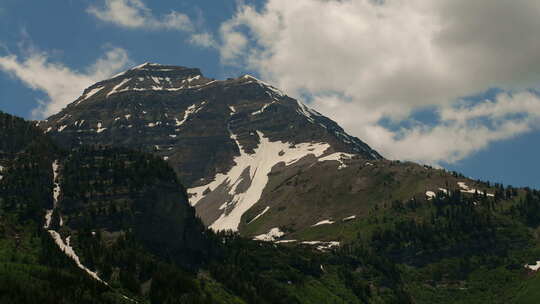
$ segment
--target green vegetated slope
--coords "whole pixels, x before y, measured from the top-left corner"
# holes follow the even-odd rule
[[[1,164],[4,168],[0,184],[0,303],[125,303],[124,299],[118,294],[82,274],[64,254],[60,253],[53,241],[42,228],[41,218],[44,210],[52,205],[51,181],[52,177],[51,167],[52,157],[57,151],[49,139],[43,136],[41,131],[23,120],[0,112],[0,144]]]
[[[253,236],[268,232],[273,227],[282,227],[286,238],[309,241],[320,240],[347,241],[350,235],[346,235],[349,230],[339,225],[331,226],[312,226],[323,220],[330,220],[336,223],[347,222],[352,216],[356,219],[369,218],[380,209],[390,205],[395,201],[406,201],[410,199],[425,201],[427,191],[437,192],[441,188],[453,190],[458,187],[457,182],[465,182],[469,186],[481,190],[493,188],[486,184],[471,180],[457,174],[412,163],[386,160],[366,160],[359,157],[346,161],[346,167],[335,161],[317,162],[294,166],[276,168],[270,175],[268,184],[263,193],[261,200],[242,217],[240,232],[246,236]],[[268,209],[263,216],[256,217],[267,207]]]
[[[374,255],[351,258],[315,251],[310,248],[280,246],[248,240],[232,233],[214,233],[204,228],[187,202],[185,191],[170,168],[160,158],[135,151],[89,147],[71,151],[60,150],[43,135],[38,132],[11,148],[2,147],[2,177],[0,184],[0,303],[189,303],[371,303],[403,302],[408,300],[400,274],[394,266]],[[5,114],[0,115],[4,124],[0,133],[12,139],[19,132],[33,132],[34,126]],[[68,244],[77,255],[80,265],[60,249],[53,239],[51,231],[55,231],[64,244]],[[58,183],[60,190],[56,203],[53,194],[54,183]],[[53,210],[47,229],[46,210]],[[96,272],[102,282],[91,277],[87,272]],[[52,165],[56,160],[59,166],[55,175]],[[12,119],[21,126],[10,128]]]
[[[485,187],[492,196],[472,193],[462,193],[458,188],[439,193],[431,200],[424,199],[396,200],[391,203],[372,207],[368,216],[344,222],[314,227],[300,236],[306,238],[321,238],[328,235],[343,242],[344,246],[336,252],[353,258],[363,255],[356,250],[367,250],[395,264],[402,276],[405,291],[417,303],[531,303],[539,301],[537,273],[525,268],[524,264],[535,264],[540,258],[538,235],[540,192],[529,189],[504,188],[500,185],[489,186],[485,183]]]

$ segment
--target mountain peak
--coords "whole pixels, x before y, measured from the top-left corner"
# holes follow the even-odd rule
[[[171,79],[182,80],[191,77],[198,76],[203,77],[203,76],[199,68],[192,68],[180,66],[166,65],[155,63],[146,62],[114,76],[108,80],[105,80],[104,82],[115,79],[119,78],[140,77],[152,76],[157,77],[166,77]]]
[[[128,73],[131,72],[147,71],[148,72],[175,72],[189,70],[194,71],[198,71],[200,74],[200,70],[196,68],[191,68],[180,66],[169,65],[165,65],[157,63],[146,62],[142,64],[141,64],[116,75],[111,78],[113,78],[120,77],[118,76],[123,76]]]
[[[104,97],[106,99],[116,94],[124,92],[143,91],[177,91],[187,89],[197,88],[215,81],[204,77],[199,68],[191,68],[179,66],[173,66],[147,62],[116,75],[111,78],[99,82],[85,89],[82,95],[69,106],[77,105],[92,100],[99,100]]]
[[[129,70],[111,79],[100,82],[87,89],[78,100],[40,126],[61,143],[71,147],[82,145],[122,146],[154,153],[170,163],[181,180],[189,189],[191,203],[195,204],[201,218],[208,225],[217,230],[228,229],[238,229],[242,215],[260,199],[267,184],[282,183],[269,177],[276,172],[287,172],[284,176],[294,175],[299,169],[320,168],[319,163],[333,162],[329,170],[337,171],[347,167],[355,158],[362,161],[383,159],[380,155],[359,139],[349,135],[335,122],[285,94],[276,88],[250,75],[219,81],[206,78],[197,69],[145,63]]]

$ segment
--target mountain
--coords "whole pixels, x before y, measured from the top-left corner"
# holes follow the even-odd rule
[[[426,202],[441,189],[449,190],[461,189],[460,185],[493,193],[487,184],[471,180],[452,173],[415,164],[387,160],[359,139],[349,135],[333,121],[285,94],[276,88],[249,75],[223,81],[205,78],[198,69],[145,63],[109,79],[95,84],[86,89],[80,97],[57,114],[38,124],[47,134],[64,147],[74,148],[83,145],[94,145],[130,148],[152,153],[166,160],[174,169],[181,183],[186,185],[190,201],[205,225],[215,230],[238,230],[242,235],[260,239],[305,242],[334,246],[347,240],[348,235],[341,232],[340,225],[370,217],[374,208],[389,206],[396,200],[405,202],[412,199]]]
[[[232,229],[237,230],[241,224],[241,217],[259,202],[269,200],[268,185],[276,182],[279,178],[268,177],[276,175],[289,177],[319,161],[317,168],[328,167],[324,161],[336,163],[331,170],[347,167],[344,163],[354,158],[364,161],[383,160],[381,156],[362,141],[348,134],[333,121],[284,94],[277,89],[249,75],[221,81],[205,78],[198,69],[145,63],[107,80],[95,84],[85,90],[81,96],[59,113],[39,124],[42,129],[63,146],[72,147],[84,145],[120,146],[154,153],[169,162],[182,182],[189,188],[190,200],[205,223],[216,230]],[[294,219],[302,228],[314,224],[311,219],[302,220]],[[271,208],[271,213],[280,206],[262,206]]]

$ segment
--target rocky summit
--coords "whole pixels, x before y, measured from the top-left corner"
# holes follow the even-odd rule
[[[271,172],[288,168],[308,167],[325,161],[331,161],[335,170],[344,168],[350,159],[381,160],[381,155],[357,138],[349,135],[333,121],[285,94],[276,88],[249,75],[221,81],[204,77],[199,69],[146,63],[88,87],[80,97],[57,114],[40,123],[42,129],[61,144],[70,147],[81,145],[120,146],[153,152],[169,162],[181,180],[189,189],[190,201],[206,224],[217,230],[238,229],[242,216],[260,200],[272,179]]]

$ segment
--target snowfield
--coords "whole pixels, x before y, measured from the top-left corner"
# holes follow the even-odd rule
[[[190,203],[194,206],[204,197],[203,192],[208,189],[212,191],[221,186],[225,186],[231,196],[233,196],[232,200],[227,203],[221,216],[213,223],[209,227],[215,231],[226,230],[231,230],[236,231],[240,222],[241,216],[255,204],[259,200],[268,181],[268,175],[273,167],[279,163],[283,163],[287,166],[295,163],[307,155],[321,156],[331,146],[327,143],[304,143],[293,145],[289,143],[280,141],[272,142],[261,132],[257,131],[260,141],[258,146],[253,154],[249,154],[244,151],[238,140],[236,135],[231,133],[231,139],[238,145],[241,155],[234,158],[235,165],[226,174],[217,174],[209,184],[189,189],[188,192],[191,196]],[[243,192],[238,191],[237,187],[244,179],[243,173],[246,169],[249,173],[249,181],[252,184]]]
[[[280,230],[280,229],[276,227],[277,228],[272,228],[268,233],[255,236],[252,240],[266,241],[270,242],[275,241],[279,238],[283,236],[285,233]]]

